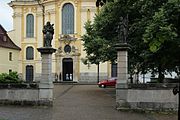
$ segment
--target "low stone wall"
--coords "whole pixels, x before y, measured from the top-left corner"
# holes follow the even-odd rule
[[[48,99],[44,97],[44,98],[41,96],[45,95],[45,97],[48,92],[53,90],[47,88],[41,89],[36,85],[32,86],[34,85],[21,84],[23,85],[13,84],[6,84],[2,85],[1,83],[0,88],[0,104],[3,105],[9,104],[16,105],[39,105],[52,106],[52,99]]]
[[[146,111],[144,110],[167,111],[177,111],[178,107],[178,95],[174,95],[172,91],[174,85],[167,86],[167,85],[165,86],[157,84],[158,85],[153,84],[153,85],[138,85],[143,87],[139,87],[135,85],[129,86],[129,88],[123,89],[117,89],[116,91],[116,95],[117,109],[130,109],[139,110]],[[150,86],[152,86],[151,88]]]

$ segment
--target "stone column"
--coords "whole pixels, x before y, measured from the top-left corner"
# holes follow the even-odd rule
[[[116,99],[117,109],[126,109],[128,106],[127,102],[128,86],[128,51],[129,47],[128,44],[124,43],[120,43],[122,44],[117,44],[116,46],[118,58],[117,59],[117,63],[118,61],[117,67],[118,71],[117,76],[118,77],[116,87]]]
[[[43,104],[52,105],[53,99],[53,88],[52,71],[52,52],[53,54],[56,50],[56,49],[49,47],[44,47],[36,49],[41,53],[42,61],[42,68],[41,79],[39,85],[39,99],[41,103],[39,104]]]

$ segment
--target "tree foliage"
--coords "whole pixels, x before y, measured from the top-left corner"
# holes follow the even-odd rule
[[[180,59],[179,51],[180,53],[180,47],[179,28],[180,8],[180,4],[175,0],[169,0],[161,6],[159,8],[152,17],[153,18],[148,21],[150,21],[146,27],[143,37],[144,41],[148,44],[150,52],[151,52],[151,56],[148,57],[149,61],[151,58],[152,60],[153,65],[150,66],[153,67],[154,71],[152,72],[158,72],[159,74],[159,79],[161,83],[167,71],[174,71],[177,66],[179,66]]]
[[[84,45],[83,43],[84,47],[85,52],[86,50],[87,55],[86,57],[90,63],[94,64],[98,64],[103,61],[105,61],[104,59],[105,55],[104,55],[106,51],[107,46],[105,46],[104,41],[103,39],[96,35],[95,29],[94,28],[90,21],[88,21],[85,25],[86,33],[83,37]]]
[[[131,74],[135,74],[134,73],[135,68],[138,72],[145,73],[150,70],[153,73],[158,73],[160,81],[163,79],[164,75],[167,71],[179,71],[180,61],[180,36],[180,3],[176,0],[117,0],[113,2],[107,2],[101,9],[98,15],[96,15],[93,23],[86,22],[86,33],[83,37],[84,45],[87,53],[88,59],[92,58],[102,62],[106,61],[110,61],[114,62],[117,58],[116,51],[114,45],[118,42],[118,38],[117,27],[119,23],[121,17],[128,15],[129,17],[128,42],[131,47],[131,51],[129,51],[129,70]]]

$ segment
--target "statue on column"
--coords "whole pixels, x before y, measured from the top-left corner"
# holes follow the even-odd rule
[[[118,26],[117,29],[118,35],[118,39],[120,43],[127,43],[128,29],[128,14],[125,18],[121,17],[120,16],[120,21]]]
[[[52,25],[49,21],[45,24],[47,25],[44,25],[43,31],[44,37],[44,47],[52,47],[51,43],[53,38],[54,30],[53,26],[55,25],[53,23]]]

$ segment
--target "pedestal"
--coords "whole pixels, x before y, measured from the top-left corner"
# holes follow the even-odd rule
[[[128,51],[130,48],[128,44],[124,43],[120,43],[115,46],[117,50],[117,72],[118,70],[117,74],[118,80],[117,78],[116,91],[116,98],[117,108],[120,109],[126,109],[128,106],[127,102],[128,88]]]
[[[40,48],[37,48],[37,50],[41,53],[42,61],[42,68],[41,79],[39,85],[39,97],[40,101],[48,103],[48,101],[51,105],[53,98],[53,87],[52,72],[52,55],[56,50],[56,49],[49,47],[44,47]]]

